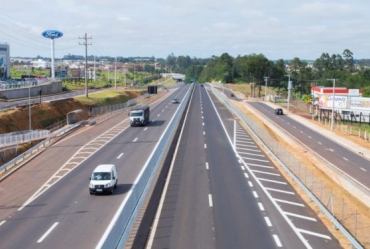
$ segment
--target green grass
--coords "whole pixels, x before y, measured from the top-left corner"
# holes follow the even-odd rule
[[[103,91],[96,93],[90,93],[88,98],[84,97],[86,96],[75,97],[76,100],[84,103],[87,104],[95,106],[99,106],[117,104],[123,103],[129,100],[130,96],[125,93],[126,92],[111,90],[106,90],[108,91]]]

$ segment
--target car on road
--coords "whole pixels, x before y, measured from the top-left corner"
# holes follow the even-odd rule
[[[101,164],[96,167],[93,172],[90,178],[89,190],[90,194],[107,193],[113,194],[114,190],[117,186],[117,182],[118,180],[116,168],[114,164]]]
[[[283,115],[283,109],[281,108],[276,108],[274,112],[275,115]]]
[[[176,104],[180,103],[179,99],[178,98],[174,98],[172,101],[173,104]]]

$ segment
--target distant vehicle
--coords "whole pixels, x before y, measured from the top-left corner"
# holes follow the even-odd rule
[[[274,114],[277,115],[283,115],[283,109],[281,108],[277,108],[276,110],[275,108]]]
[[[177,104],[181,102],[176,98],[175,97],[172,101],[173,104]]]
[[[146,125],[149,121],[150,114],[150,110],[149,106],[144,105],[141,105],[133,107],[129,113],[130,119],[130,125],[133,126],[141,126]]]
[[[203,83],[202,85],[201,83],[201,87],[204,87]]]
[[[93,172],[90,178],[89,191],[92,196],[92,194],[103,193],[108,193],[113,194],[114,190],[117,186],[118,179],[117,174],[116,168],[114,164],[101,164],[96,167]]]
[[[236,96],[232,93],[231,92],[230,97],[234,97]]]

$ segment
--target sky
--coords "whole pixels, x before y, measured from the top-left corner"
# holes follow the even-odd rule
[[[0,16],[0,43],[10,44],[10,57],[52,57],[51,40],[43,37],[41,33],[46,30],[57,30],[63,33],[62,37],[54,40],[55,58],[62,58],[65,54],[85,55],[84,37],[87,33],[88,55],[100,56],[145,57],[165,58],[169,55],[207,58],[227,53],[234,57],[252,54],[262,54],[270,60],[299,58],[303,60],[314,60],[320,57],[322,53],[341,54],[348,48],[356,59],[370,58],[370,0],[337,0],[333,1],[285,0],[139,0],[132,1],[124,0],[8,0],[1,3]]]

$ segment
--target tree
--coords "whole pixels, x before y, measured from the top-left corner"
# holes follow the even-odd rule
[[[354,63],[353,54],[350,50],[346,49],[343,52],[344,64],[344,66],[351,74],[354,70]]]

